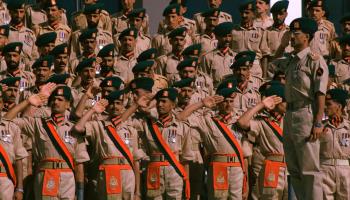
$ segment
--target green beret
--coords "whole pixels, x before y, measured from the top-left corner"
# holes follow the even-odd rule
[[[177,98],[178,92],[175,88],[166,88],[164,89],[163,89],[157,92],[154,98],[157,100],[159,100],[161,98],[167,98],[174,102],[175,102]]]
[[[143,72],[147,72],[151,69],[154,64],[154,61],[150,60],[146,61],[138,62],[132,69],[133,74],[134,73]]]
[[[49,98],[49,102],[51,102],[52,99],[56,96],[63,96],[67,101],[71,101],[73,97],[72,96],[72,95],[70,87],[66,86],[58,86],[52,93]]]
[[[314,1],[310,1],[308,9],[309,7],[309,9],[315,7],[320,7],[324,9],[325,7],[325,5],[324,0],[312,0]]]
[[[33,69],[35,69],[41,67],[46,67],[50,69],[53,63],[54,57],[51,55],[47,55],[39,58],[33,63],[32,68]]]
[[[198,62],[198,58],[186,58],[186,59],[180,62],[177,66],[177,70],[180,71],[184,69],[186,67],[192,67],[197,68]]]
[[[278,1],[271,7],[270,12],[273,13],[277,13],[281,11],[287,11],[289,5],[289,1],[285,0],[281,0],[279,1]]]
[[[9,10],[24,9],[25,7],[25,0],[10,0],[6,1],[7,3],[7,7]]]
[[[228,35],[226,34],[231,34],[232,31],[234,26],[232,22],[224,22],[222,23],[221,23],[215,27],[214,32],[215,35],[218,36],[222,37]]]
[[[271,87],[267,87],[263,93],[265,94],[263,95],[267,97],[275,95],[282,98],[284,102],[286,101],[285,96],[285,86],[282,84],[276,81],[269,86]]]
[[[131,36],[135,38],[137,38],[138,32],[138,30],[136,28],[132,27],[130,28],[128,28],[122,31],[119,36],[119,40],[123,39],[123,37],[127,36]]]
[[[123,95],[127,93],[126,90],[116,90],[118,91],[114,91],[110,93],[109,94],[106,98],[108,100],[109,104],[110,104],[117,100],[122,100]]]
[[[113,87],[118,89],[119,90],[120,90],[123,83],[122,79],[118,77],[114,76],[110,77],[106,77],[100,84],[100,87]]]
[[[256,0],[244,0],[243,3],[241,3],[239,8],[240,12],[245,11],[243,10],[248,10],[255,11],[256,9]]]
[[[314,33],[318,30],[318,26],[316,21],[310,18],[302,17],[300,18],[295,19],[291,22],[290,27],[291,31],[297,31],[299,30],[303,32],[303,33],[310,34],[313,38]]]
[[[96,39],[98,30],[95,28],[87,28],[89,29],[85,29],[81,34],[79,37],[79,42],[82,42],[86,40],[87,39]]]
[[[200,54],[202,46],[200,45],[202,44],[194,44],[192,45],[191,45],[184,49],[181,54],[183,55],[181,56],[188,57],[196,57],[198,58]]]
[[[271,80],[273,81],[269,81],[262,84],[259,88],[259,92],[262,96],[266,96],[265,93],[266,89],[270,87],[271,87],[272,84],[277,84],[275,83],[281,84],[280,82],[276,80]]]
[[[347,91],[339,88],[335,88],[337,89],[332,89],[327,91],[326,100],[332,99],[330,100],[332,100],[339,103],[340,104],[344,107],[345,107],[347,103],[347,99],[349,98],[349,95]]]
[[[343,23],[347,21],[350,21],[350,13],[347,13],[341,18],[340,23]]]
[[[5,54],[9,52],[16,52],[20,54],[22,50],[23,44],[20,42],[11,42],[13,43],[8,43],[7,45],[3,47],[3,54]]]
[[[47,32],[49,33],[44,33],[38,36],[36,42],[35,41],[36,46],[41,47],[47,45],[49,43],[55,43],[57,37],[57,33],[55,32]]]
[[[235,60],[239,59],[243,57],[248,57],[250,58],[250,62],[253,63],[256,57],[256,53],[254,51],[250,51],[248,50],[246,51],[242,51],[238,53],[235,57]]]
[[[61,54],[68,54],[68,47],[67,43],[62,43],[62,44],[55,46],[53,50],[49,53],[52,54],[50,55],[57,56]]]
[[[2,35],[8,37],[9,36],[9,32],[10,26],[8,25],[1,25],[0,28],[0,35]]]
[[[86,58],[82,60],[77,66],[75,71],[78,72],[79,72],[86,68],[95,68],[95,64],[96,58]]]
[[[225,98],[231,97],[231,96],[234,92],[238,92],[237,88],[235,87],[233,88],[224,88],[220,90],[217,90],[217,95],[223,96]]]
[[[186,7],[187,3],[187,0],[171,0],[169,4],[169,5],[172,4],[178,4],[184,7]]]
[[[135,9],[134,9],[127,15],[129,19],[130,18],[144,18],[146,13],[146,9],[144,8],[137,8]]]
[[[148,49],[142,52],[137,58],[137,62],[139,62],[147,60],[154,60],[156,57],[157,53],[157,49],[153,48],[149,48],[151,49]]]
[[[227,78],[221,82],[219,84],[216,91],[220,91],[221,89],[228,88],[236,88],[238,84],[238,82],[236,78],[232,76],[232,77]]]
[[[194,80],[196,79],[192,78],[187,78],[183,79],[179,80],[181,81],[177,81],[173,83],[172,87],[177,88],[190,87],[194,87]]]
[[[68,79],[70,76],[70,74],[66,73],[64,74],[54,74],[50,76],[46,82],[49,83],[51,82],[52,83],[67,85]]]
[[[178,14],[179,16],[180,12],[180,5],[178,4],[171,4],[169,5],[165,8],[163,12],[163,16],[166,16],[170,14]]]
[[[129,87],[130,85],[130,88],[133,92],[136,89],[142,89],[152,92],[152,90],[154,83],[153,79],[146,77],[139,77],[141,78],[137,78],[131,81]]]
[[[335,66],[333,65],[328,65],[329,77],[336,77]]]
[[[101,3],[97,3],[95,4],[87,5],[84,10],[84,14],[99,14],[103,8],[104,5]]]
[[[235,60],[233,64],[232,64],[230,68],[233,69],[234,69],[238,68],[242,66],[246,66],[250,67],[251,63],[252,65],[255,59],[256,53],[252,51],[243,51],[245,52],[241,52],[235,56]]]
[[[350,45],[350,34],[345,34],[347,35],[343,35],[340,39],[339,37],[339,43],[342,44],[346,44]]]
[[[115,46],[112,42],[111,44],[105,45],[99,52],[97,56],[100,57],[110,57],[108,56],[114,57]]]
[[[186,37],[186,33],[187,29],[184,27],[180,27],[178,28],[177,28],[171,31],[168,36],[169,38],[173,38],[179,36]]]
[[[210,9],[206,11],[201,13],[201,16],[204,17],[219,17],[220,11],[220,9],[216,8],[210,8]]]
[[[20,82],[21,78],[22,77],[8,77],[10,78],[6,78],[0,81],[1,84],[4,84],[9,87],[19,87]]]

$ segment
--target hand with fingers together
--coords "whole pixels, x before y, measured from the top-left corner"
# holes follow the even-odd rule
[[[210,96],[203,99],[202,102],[204,106],[208,108],[212,108],[216,105],[224,100],[224,97],[223,96],[215,95],[214,96]]]
[[[270,96],[263,99],[262,102],[263,103],[265,108],[269,110],[273,110],[275,107],[277,105],[282,102],[282,98],[275,95],[271,96]]]
[[[93,109],[96,113],[100,114],[105,111],[105,109],[108,105],[108,100],[104,99],[102,99],[97,102],[96,103],[93,107]]]

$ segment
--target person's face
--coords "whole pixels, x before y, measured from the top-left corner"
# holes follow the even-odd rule
[[[191,87],[184,87],[180,89],[179,96],[179,103],[181,103],[187,105],[190,103],[191,98],[194,93],[194,89]]]
[[[50,68],[46,67],[38,67],[33,70],[33,71],[36,77],[36,81],[40,83],[44,83],[49,77],[51,70],[50,72]]]
[[[325,111],[326,115],[330,117],[335,116],[337,114],[341,113],[342,108],[341,104],[340,104],[336,102],[331,99],[326,98],[325,107],[326,105]]]
[[[60,96],[54,96],[51,100],[51,107],[52,113],[57,114],[61,114],[65,113],[66,110],[70,107],[70,103],[69,101],[64,98],[66,97]]]
[[[217,26],[219,22],[219,18],[218,17],[214,17],[213,16],[209,17],[206,17],[205,19],[206,29],[212,31],[213,31],[216,26]]]
[[[268,5],[265,1],[261,0],[257,0],[256,3],[257,13],[261,14],[262,13],[267,13],[267,12],[269,8],[269,3]]]
[[[17,92],[19,92],[18,87],[16,87],[10,86],[12,87],[8,87],[8,88],[4,93],[4,101],[8,103],[14,103],[16,102],[16,98],[19,93]]]
[[[24,22],[25,12],[25,10],[21,8],[21,9],[10,10],[9,12],[11,17],[11,21],[15,23],[13,24],[17,24],[21,22]]]
[[[242,67],[235,68],[233,71],[235,76],[238,80],[240,82],[244,82],[248,80],[250,75],[250,70],[248,66],[240,66]]]
[[[222,48],[227,47],[231,47],[233,37],[231,33],[229,34],[224,35],[226,36],[216,36],[216,37],[218,41],[218,46]]]
[[[88,27],[96,27],[98,25],[100,18],[100,14],[98,13],[90,13],[92,14],[87,14],[86,16],[88,25],[90,26]]]
[[[46,10],[47,16],[49,21],[51,21],[51,22],[60,20],[61,14],[61,12],[57,6],[51,6],[53,7],[48,7]]]
[[[82,82],[88,85],[88,84],[92,83],[95,77],[96,71],[97,70],[93,67],[89,68],[85,68],[80,72],[80,76],[82,80]]]
[[[232,94],[231,97],[226,97],[223,102],[219,103],[218,105],[218,109],[220,114],[227,114],[233,111],[234,107],[234,98],[235,94]]]
[[[273,17],[274,23],[278,25],[282,25],[285,21],[286,18],[288,14],[286,11],[282,11],[274,13],[273,12]]]
[[[121,46],[122,50],[126,52],[130,52],[134,50],[136,43],[136,39],[132,36],[124,36],[121,41]]]
[[[111,115],[113,116],[117,116],[121,115],[124,111],[125,109],[124,107],[123,100],[115,100],[115,101],[109,104],[108,104],[107,108],[107,112]]]
[[[243,23],[247,23],[252,22],[255,16],[254,12],[251,10],[245,10],[240,13],[241,15],[241,19]]]
[[[350,57],[350,44],[341,44],[342,54],[343,58]]]
[[[101,65],[111,67],[115,66],[114,65],[114,58],[111,56],[105,56],[107,57],[102,57],[102,61]]]
[[[151,74],[149,71],[145,71],[143,72],[139,72],[136,74],[135,75],[136,78],[145,77],[149,78],[153,78],[152,72]]]
[[[306,42],[307,44],[309,37],[308,39],[308,34],[306,34],[300,31],[294,31],[293,33],[292,31],[291,38],[291,46],[294,48],[299,48],[305,45]]]
[[[134,17],[130,19],[130,23],[132,27],[134,27],[138,30],[140,30],[142,26],[143,19],[139,17]]]
[[[342,23],[342,27],[344,35],[345,34],[350,34],[350,21],[346,21]]]
[[[92,38],[88,38],[90,39],[85,39],[82,44],[84,52],[90,53],[90,54],[94,53],[97,43],[96,44],[96,39]]]
[[[169,99],[167,98],[159,98],[161,99],[157,100],[156,107],[159,115],[165,115],[170,113],[175,106],[175,103]]]
[[[128,10],[128,11],[133,9],[134,3],[135,5],[135,0],[122,0],[121,2],[124,9],[124,10]]]
[[[4,47],[7,43],[8,42],[8,38],[6,36],[0,35],[0,48]]]
[[[222,2],[222,0],[208,0],[208,1],[210,8],[219,8]]]
[[[176,36],[176,37],[170,39],[170,44],[173,46],[171,47],[177,50],[177,51],[181,51],[184,50],[185,45],[186,41],[185,42],[185,37],[180,36]]]
[[[64,70],[67,65],[68,61],[68,55],[66,54],[60,54],[56,56],[55,57],[54,64],[54,68],[57,70],[62,71],[60,70]]]
[[[320,7],[311,7],[309,10],[310,17],[316,21],[321,21],[319,20],[323,19],[324,15],[325,15],[325,11]]]
[[[39,47],[39,52],[41,56],[48,55],[52,50],[55,46],[55,43],[49,43],[41,47]]]
[[[165,20],[167,25],[172,29],[174,29],[178,27],[179,26],[180,16],[177,14],[170,14],[166,16],[165,15]]]
[[[103,98],[107,97],[110,93],[117,90],[115,87],[102,87],[101,94],[102,98]]]
[[[194,67],[184,67],[180,72],[181,79],[182,78],[195,78],[195,77],[197,74],[197,69]]]
[[[6,64],[8,68],[17,68],[19,66],[20,60],[20,54],[16,52],[7,52],[9,53],[5,54],[5,58]]]

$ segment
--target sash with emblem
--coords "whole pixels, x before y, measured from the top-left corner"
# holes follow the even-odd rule
[[[151,133],[151,135],[157,144],[160,149],[168,160],[170,164],[174,167],[175,171],[182,177],[184,181],[185,193],[185,198],[188,199],[190,198],[190,186],[189,179],[184,167],[183,166],[177,159],[174,153],[173,153],[171,149],[165,141],[162,136],[162,134],[157,125],[157,124],[150,119],[147,119],[147,124]]]
[[[9,157],[7,153],[1,144],[0,145],[0,159],[3,166],[5,167],[7,175],[11,180],[16,187],[16,175],[13,166]]]
[[[277,188],[278,184],[278,180],[279,176],[280,167],[284,167],[287,165],[283,162],[279,162],[267,160],[265,160],[265,166],[264,179],[263,183],[265,188]]]
[[[270,120],[266,117],[263,117],[264,122],[268,125],[276,136],[280,141],[281,142],[283,143],[283,132],[280,126],[276,123]]]

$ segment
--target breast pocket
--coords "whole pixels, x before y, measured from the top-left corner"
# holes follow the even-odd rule
[[[338,134],[337,133],[338,138],[338,142],[340,147],[341,147],[342,153],[346,155],[350,155],[350,133],[346,132],[342,132]]]
[[[258,44],[260,40],[261,36],[259,32],[250,32],[249,35],[249,41],[253,44],[251,45],[256,45],[254,46],[258,45]]]
[[[175,152],[177,152],[181,151],[183,136],[182,130],[181,132],[180,130],[173,128],[166,130],[167,140],[167,142],[172,150]]]

